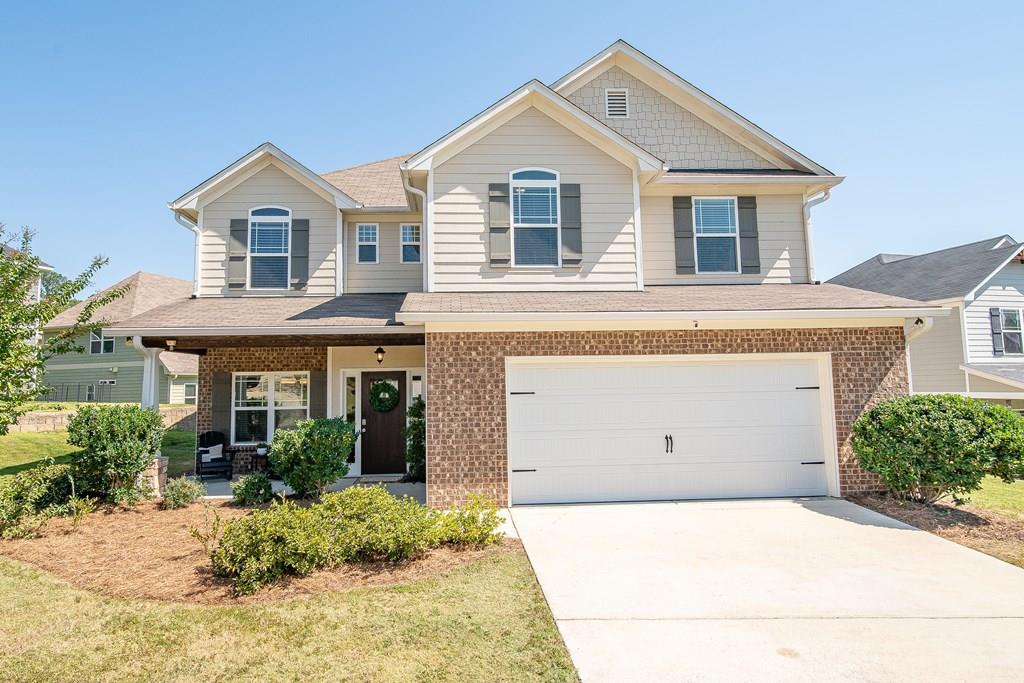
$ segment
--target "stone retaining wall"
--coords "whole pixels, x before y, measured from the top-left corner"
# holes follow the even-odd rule
[[[13,433],[22,432],[53,432],[66,430],[69,421],[75,410],[64,411],[32,411],[22,414],[14,425],[10,426],[9,431]],[[187,431],[195,431],[196,425],[196,407],[190,406],[160,408],[165,428]]]

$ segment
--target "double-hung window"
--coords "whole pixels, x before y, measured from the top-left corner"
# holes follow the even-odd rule
[[[365,264],[374,264],[378,263],[378,224],[358,224],[356,229],[357,243],[357,262]]]
[[[1001,332],[1003,340],[1003,353],[1007,355],[1020,355],[1024,354],[1024,340],[1022,340],[1022,313],[1020,309],[1014,309],[1004,308],[1000,309],[1001,325]]]
[[[185,383],[183,386],[183,400],[185,404],[197,404],[197,383]]]
[[[401,251],[400,258],[401,263],[421,263],[421,226],[418,224],[402,224],[400,227]]]
[[[109,354],[114,352],[115,341],[113,337],[106,337],[93,330],[90,334],[90,354]]]
[[[269,442],[276,430],[292,428],[297,422],[308,418],[309,404],[309,374],[305,372],[278,372],[274,373],[238,373],[234,374],[232,402],[232,443],[239,444]]]
[[[289,209],[278,207],[257,207],[250,210],[249,229],[249,289],[288,289],[290,274],[290,241],[291,213]]]
[[[522,169],[512,172],[510,185],[513,243],[513,264],[519,266],[560,266],[559,205],[559,176],[557,172],[544,169]]]
[[[693,198],[693,217],[696,263],[696,272],[701,273],[739,273],[739,242],[736,198]]]

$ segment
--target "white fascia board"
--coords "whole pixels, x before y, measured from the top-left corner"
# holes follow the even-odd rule
[[[994,373],[987,372],[962,364],[960,369],[970,374],[986,379],[1017,388],[1024,389],[1024,382],[1022,382],[1007,378]]]
[[[651,184],[660,185],[685,185],[689,184],[742,185],[787,185],[816,186],[820,189],[834,187],[846,180],[844,176],[780,175],[693,173],[673,173],[669,172],[655,179]]]
[[[592,73],[598,72],[605,61],[614,61],[622,54],[667,81],[688,96],[753,137],[772,150],[817,174],[828,176],[833,175],[830,171],[807,157],[673,72],[636,48],[620,39],[551,85],[552,89],[561,94],[567,95],[579,88]]]
[[[636,321],[675,320],[689,322],[697,320],[770,320],[841,319],[845,318],[886,319],[928,317],[944,317],[950,314],[949,309],[937,308],[881,308],[877,309],[823,309],[728,311],[649,311],[617,312],[487,312],[465,313],[437,312],[420,313],[414,312],[398,312],[396,320],[405,324],[438,322],[545,321]]]
[[[338,209],[352,209],[361,207],[361,204],[321,177],[276,146],[269,142],[266,142],[168,204],[169,209],[176,210],[196,207],[199,196],[243,170],[253,163],[257,162],[265,156],[272,156],[312,185],[333,197]]]
[[[158,336],[163,337],[172,336],[195,337],[244,336],[334,335],[355,334],[388,334],[421,333],[425,330],[422,326],[399,325],[371,326],[323,326],[307,327],[285,326],[234,327],[212,328],[207,327],[193,328],[184,327],[174,328],[119,328],[103,329],[104,334],[108,332],[113,336]]]
[[[1024,248],[1015,251],[1006,259],[973,289],[964,297],[965,301],[970,302],[974,300],[979,290],[983,287],[1004,268],[1012,261],[1018,257],[1024,249]]]
[[[641,171],[652,172],[662,172],[667,170],[667,165],[661,160],[582,110],[537,80],[532,80],[495,103],[482,112],[423,149],[400,166],[402,171],[417,171],[428,170],[435,156],[442,150],[481,130],[485,130],[488,123],[509,109],[533,97],[570,115],[575,122],[595,132],[605,139],[626,150],[639,161]]]

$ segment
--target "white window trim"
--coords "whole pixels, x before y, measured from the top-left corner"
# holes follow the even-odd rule
[[[513,267],[525,269],[549,269],[562,267],[561,210],[560,173],[552,169],[540,167],[525,167],[512,170],[509,174],[509,211],[510,233],[510,247]],[[557,221],[553,224],[525,224],[518,226],[524,229],[537,228],[556,228],[556,264],[520,264],[516,263],[515,244],[515,232],[517,227],[515,219],[514,193],[516,187],[552,187],[556,188]],[[555,176],[555,180],[513,180],[513,175],[526,171],[538,171],[551,173]]]
[[[277,205],[263,205],[250,208],[248,218],[247,252],[246,263],[247,269],[246,289],[253,291],[286,291],[290,289],[291,281],[292,212],[290,208]],[[256,222],[287,222],[287,252],[283,254],[253,254],[252,249],[252,234],[254,218]],[[286,282],[284,288],[274,287],[253,287],[251,283],[251,269],[253,258],[270,257],[282,257],[286,257],[287,267]],[[262,209],[276,209],[288,211],[287,217],[279,216],[253,216],[253,212]]]
[[[355,233],[355,247],[356,263],[370,265],[379,264],[380,258],[380,245],[379,247],[380,235],[379,224],[375,223],[357,223]],[[375,259],[371,261],[361,259],[359,247],[372,244],[375,248]],[[374,230],[374,242],[364,242],[360,241],[359,229],[362,227],[372,227]]]
[[[604,92],[605,114],[606,118],[615,119],[628,119],[631,115],[631,111],[629,101],[629,88],[605,88]],[[626,112],[625,116],[613,116],[609,110],[609,93],[623,93],[625,96]]]
[[[695,273],[712,276],[717,275],[733,275],[742,273],[740,245],[738,206],[738,196],[696,196],[691,198],[691,220],[693,228],[693,245],[694,251]],[[735,235],[716,235],[698,234],[697,229],[696,209],[698,200],[724,200],[722,199],[732,200],[736,226]],[[697,242],[699,238],[707,238],[734,239],[736,244],[736,269],[731,271],[700,271],[700,261]]]
[[[1024,309],[1012,307],[1000,307],[1000,326],[1001,330],[1000,334],[1002,338],[1003,346],[1003,356],[1018,357],[1024,357],[1024,352],[1018,353],[1011,353],[1007,351],[1006,338],[1005,336],[1007,332],[1016,333],[1021,335],[1022,343],[1024,343]],[[1018,329],[1012,330],[1007,330],[1003,322],[1002,313],[1005,310],[1013,310],[1018,312]]]
[[[100,355],[113,354],[116,350],[116,338],[104,336],[94,331],[90,331],[89,344],[89,351],[90,355]],[[100,341],[100,351],[95,353],[92,349],[92,346],[95,341]],[[104,348],[107,342],[110,342],[111,347],[111,351],[105,351]]]
[[[400,263],[405,264],[421,264],[423,256],[422,245],[422,227],[420,223],[402,223],[399,227],[399,251]],[[420,246],[420,258],[416,261],[409,261],[404,258],[404,246]],[[403,231],[407,227],[413,227],[418,228],[419,240],[413,241],[405,241]]]
[[[197,403],[198,395],[198,384],[195,382],[186,382],[182,384],[182,399],[187,402],[190,397],[188,389],[192,388],[192,397],[193,402]]]
[[[285,376],[304,375],[307,380],[307,387],[311,392],[310,379],[310,371],[287,371],[273,372],[243,371],[232,373],[231,382],[231,425],[230,444],[235,445],[254,445],[259,442],[250,441],[246,442],[239,442],[235,440],[236,424],[236,411],[267,411],[267,443],[271,442],[276,428],[275,415],[277,409],[274,405],[274,379],[278,376]],[[259,376],[268,378],[268,384],[267,405],[260,407],[236,407],[236,378],[240,376]],[[306,419],[309,419],[310,396],[307,392],[306,409]]]

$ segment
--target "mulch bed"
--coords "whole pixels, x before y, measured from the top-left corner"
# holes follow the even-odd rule
[[[1024,567],[1024,518],[1000,513],[966,504],[960,506],[940,503],[932,506],[878,495],[854,497],[850,498],[853,502],[965,546],[970,547],[1016,565]]]
[[[267,602],[333,591],[407,583],[439,575],[493,554],[513,551],[518,542],[508,540],[497,546],[478,549],[436,548],[417,560],[394,563],[362,563],[316,572],[307,577],[291,577],[255,595],[237,598],[232,595],[230,582],[212,575],[210,562],[200,542],[190,536],[189,527],[205,528],[205,506],[198,503],[179,510],[161,510],[155,502],[146,502],[131,508],[107,507],[88,515],[75,530],[68,519],[54,519],[43,530],[40,538],[0,541],[0,555],[30,564],[60,577],[76,587],[115,597],[211,605],[231,605]],[[212,505],[223,521],[244,516],[248,511],[220,501]]]

